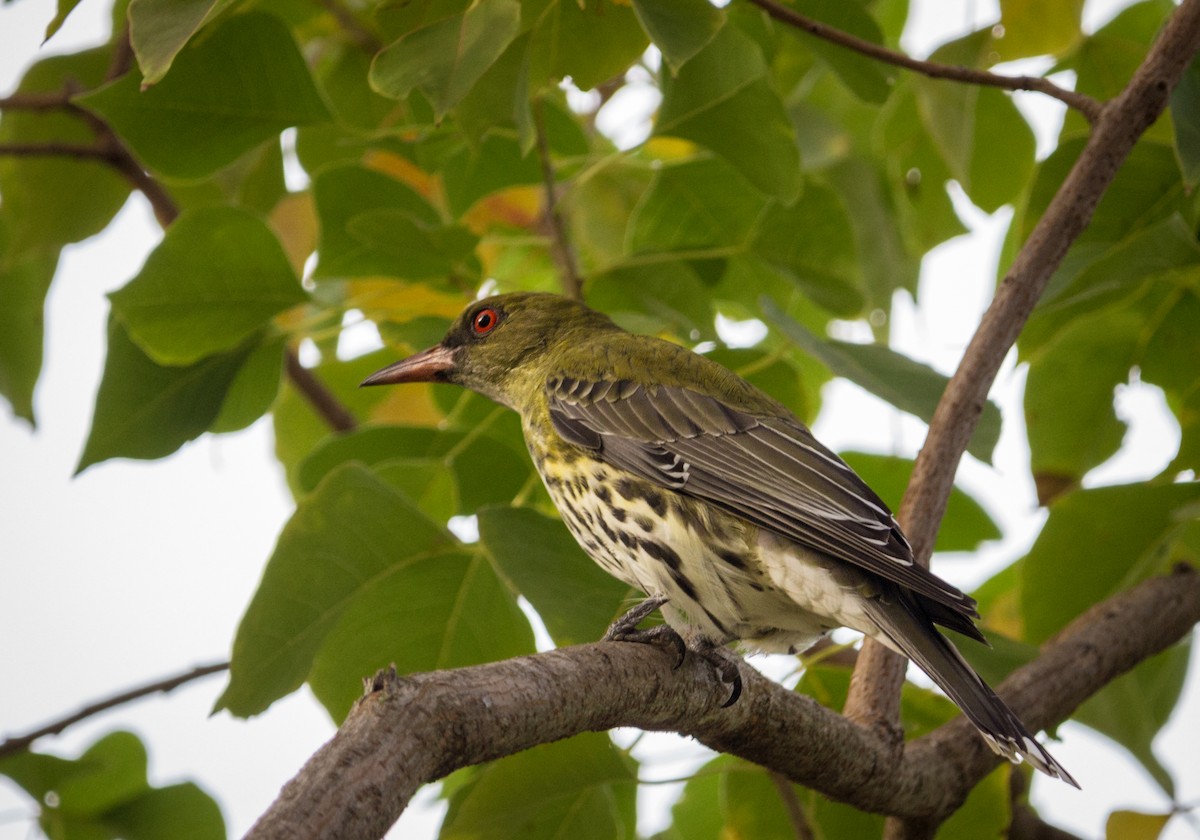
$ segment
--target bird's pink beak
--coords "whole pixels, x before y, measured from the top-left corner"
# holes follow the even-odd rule
[[[437,381],[445,381],[447,373],[456,367],[453,349],[437,345],[386,367],[371,375],[361,383],[360,387],[377,385]]]

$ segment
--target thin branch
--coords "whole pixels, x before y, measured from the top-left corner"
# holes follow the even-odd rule
[[[110,59],[110,63],[105,75],[105,81],[112,81],[125,75],[133,66],[135,57],[130,38],[130,25],[126,21],[121,32],[113,43],[113,50]]]
[[[7,97],[0,97],[0,111],[11,110],[42,111],[73,108],[69,99],[70,94],[65,91],[50,92],[15,93]]]
[[[0,758],[23,751],[33,742],[41,737],[60,733],[69,726],[113,708],[156,693],[168,693],[181,686],[206,676],[227,671],[229,662],[220,662],[194,668],[186,672],[126,691],[86,706],[74,713],[24,735],[10,737],[0,744]]]
[[[288,347],[285,357],[285,366],[289,378],[327,425],[335,431],[343,433],[353,431],[358,427],[357,419],[341,401],[336,398],[311,370],[302,365],[295,351]]]
[[[1186,0],[1174,12],[1124,91],[1106,105],[1077,161],[1009,269],[937,407],[898,514],[900,522],[913,545],[918,561],[927,565],[960,460],[978,420],[988,392],[1005,357],[1070,246],[1090,221],[1096,206],[1136,141],[1163,111],[1176,84],[1200,45],[1200,0]],[[885,728],[896,726],[899,690],[904,676],[903,659],[869,640],[860,655],[846,706],[847,716]]]
[[[787,812],[797,840],[817,840],[802,805],[791,782],[783,775],[775,771],[769,771],[768,775],[778,792]]]
[[[1079,111],[1090,123],[1095,123],[1104,108],[1103,103],[1087,95],[1062,88],[1046,78],[1037,76],[1007,76],[958,65],[949,65],[916,59],[904,54],[829,26],[799,13],[772,0],[749,0],[774,18],[805,31],[814,36],[888,64],[914,71],[928,77],[1014,91],[1024,90],[1039,92],[1054,98]]]
[[[542,172],[545,197],[545,219],[550,228],[553,241],[552,251],[558,264],[564,295],[576,300],[583,300],[582,284],[564,222],[558,207],[558,194],[550,151],[544,124],[542,98],[537,98],[533,104],[537,148]]]
[[[628,726],[686,734],[717,750],[738,755],[861,810],[905,816],[935,823],[961,805],[971,789],[1001,762],[962,716],[906,746],[897,759],[873,734],[801,694],[786,689],[747,666],[741,668],[744,695],[730,708],[721,707],[727,693],[709,665],[690,653],[677,668],[672,654],[651,645],[604,641],[467,668],[398,677],[394,671],[378,675],[332,740],[317,752],[247,835],[248,839],[340,837],[344,840],[382,837],[421,785],[442,778],[458,768],[491,760],[580,733]],[[1200,573],[1186,568],[1166,577],[1151,579],[1092,608],[1045,646],[1041,657],[1014,672],[999,688],[1011,708],[1037,728],[1063,721],[1082,702],[1119,675],[1178,641],[1200,620]]]
[[[108,151],[96,144],[72,143],[48,141],[32,143],[0,143],[0,156],[17,157],[68,157],[105,163],[110,163]]]

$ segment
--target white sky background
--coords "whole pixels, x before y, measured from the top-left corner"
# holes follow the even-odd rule
[[[19,734],[106,695],[201,664],[227,658],[233,634],[292,504],[274,457],[268,420],[235,435],[205,436],[164,461],[108,461],[70,478],[89,428],[91,405],[102,371],[107,294],[132,278],[161,234],[142,198],[136,195],[104,235],[66,249],[47,303],[47,357],[35,404],[40,425],[35,432],[0,408],[0,735]],[[36,749],[72,757],[106,732],[127,727],[147,742],[152,784],[194,780],[219,799],[231,838],[242,835],[309,755],[333,733],[329,720],[305,688],[248,722],[208,714],[224,680],[215,676],[167,695],[129,705],[38,742]],[[938,249],[924,264],[920,310],[899,301],[892,328],[901,350],[951,372],[990,295],[997,250],[1007,222],[1006,210],[990,218],[968,207],[964,211],[973,232]],[[993,393],[1006,417],[995,470],[967,460],[959,476],[1000,522],[1005,537],[969,564],[953,557],[939,560],[938,572],[968,589],[1025,551],[1045,520],[1035,501],[1020,433],[1022,375],[1009,362]],[[1170,804],[1123,750],[1080,726],[1067,724],[1051,749],[1082,783],[1083,793],[1038,776],[1033,797],[1046,818],[1086,837],[1101,837],[1105,817],[1115,806],[1162,813]],[[0,96],[13,90],[24,68],[38,55],[74,51],[107,39],[108,3],[83,1],[45,50],[38,50],[44,28],[54,13],[54,0],[18,0],[0,7]],[[859,448],[914,454],[925,427],[848,384],[829,385],[818,435],[836,449]],[[1155,388],[1133,386],[1119,395],[1118,408],[1132,424],[1126,450],[1090,475],[1089,484],[1119,483],[1157,474],[1175,451],[1179,434]],[[1194,671],[1175,717],[1157,739],[1158,754],[1175,776],[1181,803],[1200,804],[1200,681]],[[913,3],[917,24],[905,48],[920,56],[945,39],[996,19],[993,3],[928,0]],[[644,778],[670,779],[695,762],[698,749],[673,735],[643,738],[638,757],[663,750],[673,761],[644,768]],[[0,778],[0,840],[29,838],[33,813],[24,796]],[[641,829],[658,828],[665,818],[660,807],[678,788],[651,785],[642,799]],[[412,807],[391,836],[432,837],[438,811]],[[1040,135],[1051,138],[1062,114],[1042,96],[1019,95],[1018,104],[1035,112]],[[1164,836],[1172,840],[1200,837],[1196,824],[1176,818]],[[1109,18],[1103,4],[1090,2],[1087,11],[1090,29]]]

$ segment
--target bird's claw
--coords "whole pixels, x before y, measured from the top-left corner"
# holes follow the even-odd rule
[[[704,641],[694,647],[695,652],[713,667],[723,683],[731,685],[730,695],[720,708],[727,708],[733,705],[740,697],[743,685],[739,665],[740,659],[726,648],[708,641]]]
[[[646,599],[612,623],[603,637],[602,641],[618,641],[660,645],[669,644],[676,654],[676,660],[671,670],[678,668],[684,660],[687,649],[682,637],[672,628],[665,624],[646,629],[638,629],[637,626],[644,618],[667,602],[667,597],[657,596]]]

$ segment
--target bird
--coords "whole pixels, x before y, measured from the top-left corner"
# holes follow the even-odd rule
[[[518,412],[533,462],[566,526],[586,553],[607,572],[648,596],[614,624],[605,638],[640,641],[670,633],[675,643],[704,656],[733,688],[725,705],[735,702],[741,686],[730,643],[747,652],[802,652],[837,627],[851,627],[913,661],[953,700],[997,754],[1079,787],[1069,773],[1037,740],[934,625],[946,627],[986,645],[974,600],[915,561],[911,547],[890,509],[843,460],[823,445],[787,407],[705,355],[660,338],[627,332],[606,315],[570,298],[549,293],[515,292],[479,299],[464,310],[439,344],[381,369],[361,383],[365,386],[419,382],[449,382],[468,388]],[[658,608],[666,624],[640,632],[635,625]]]

